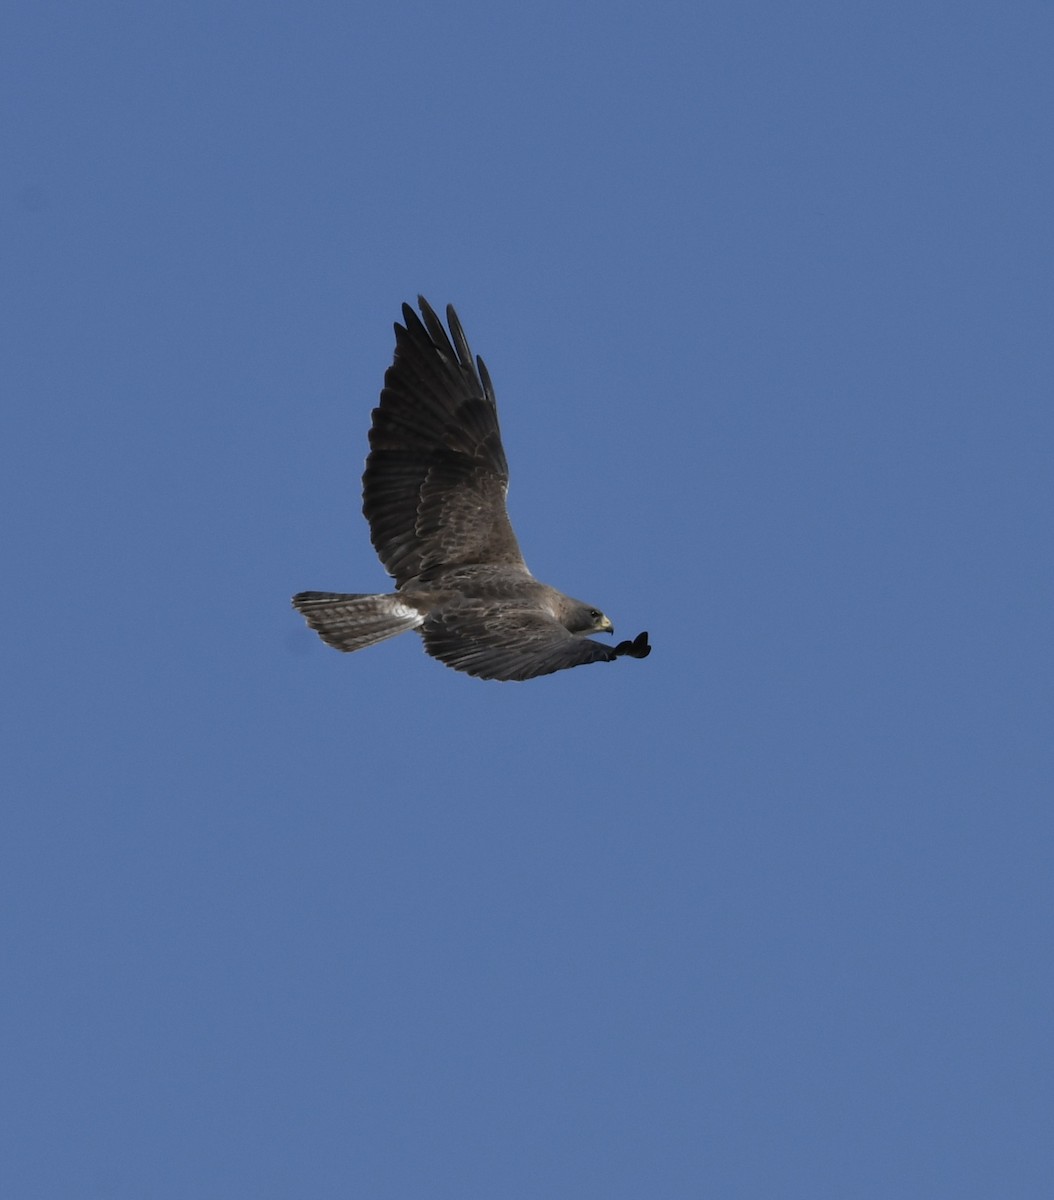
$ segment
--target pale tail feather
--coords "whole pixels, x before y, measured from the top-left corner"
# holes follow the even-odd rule
[[[423,624],[424,616],[396,595],[345,594],[322,592],[302,592],[293,597],[292,604],[327,644],[341,651],[351,652],[382,641]]]

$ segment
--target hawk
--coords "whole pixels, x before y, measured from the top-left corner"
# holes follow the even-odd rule
[[[602,611],[536,580],[528,570],[507,514],[508,467],[500,435],[494,389],[482,358],[474,359],[453,306],[446,307],[449,334],[423,297],[418,297],[421,317],[406,303],[402,309],[404,325],[395,324],[396,347],[372,421],[363,484],[363,509],[378,557],[395,582],[395,592],[385,595],[300,592],[291,602],[326,643],[342,651],[354,651],[413,629],[422,636],[426,652],[450,667],[483,679],[524,680],[586,663],[645,657],[651,652],[646,632],[612,647],[583,635],[614,632],[612,623]]]

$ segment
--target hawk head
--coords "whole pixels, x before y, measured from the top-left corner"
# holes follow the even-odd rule
[[[604,633],[614,633],[614,627],[609,618],[597,608],[570,598],[565,598],[565,603],[562,607],[561,622],[568,631],[575,634]]]

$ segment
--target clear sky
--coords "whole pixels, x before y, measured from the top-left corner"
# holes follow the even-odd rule
[[[0,44],[3,660],[0,831],[0,1195],[17,1199],[545,1200],[1043,1198],[1054,1194],[1052,1047],[1054,242],[1054,7],[1049,3],[320,3],[39,3],[9,10]],[[623,637],[650,630],[654,654],[506,686],[456,674],[425,656],[415,635],[347,657],[324,647],[288,605],[298,589],[385,590],[359,509],[359,476],[400,303],[417,295],[455,306],[497,384],[518,537],[537,576],[604,609]]]

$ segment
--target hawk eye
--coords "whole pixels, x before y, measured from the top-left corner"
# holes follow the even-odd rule
[[[602,615],[600,611],[594,608],[589,610],[589,615],[591,619],[596,620],[600,619]]]

